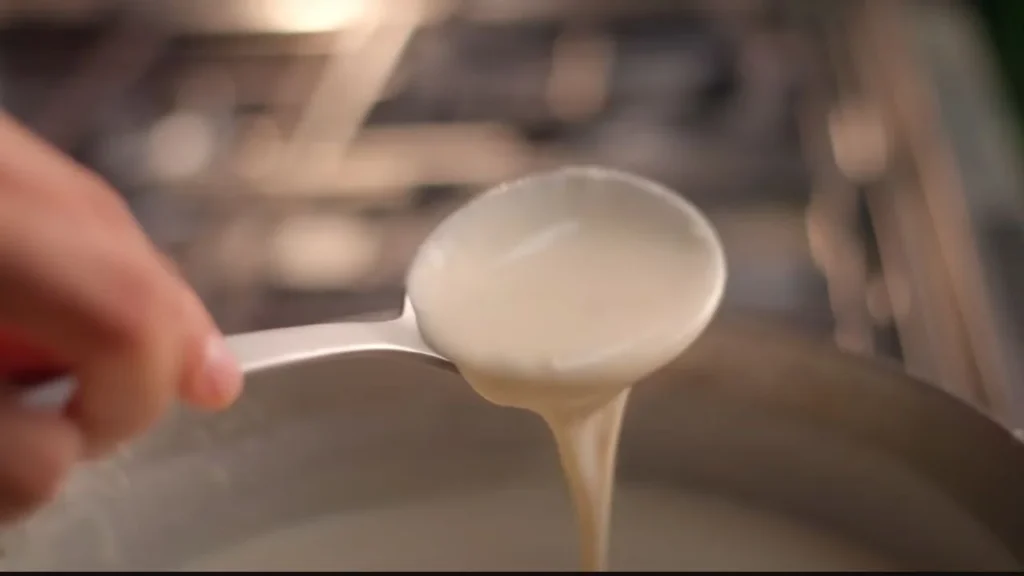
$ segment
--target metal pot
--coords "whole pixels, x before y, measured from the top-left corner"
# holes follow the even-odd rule
[[[1020,569],[1024,558],[1024,448],[1008,431],[974,409],[928,385],[907,378],[896,369],[843,355],[826,344],[814,344],[753,319],[721,316],[686,356],[636,388],[626,417],[620,453],[619,490],[638,485],[712,493],[839,532],[893,559],[902,567],[927,570]],[[175,569],[226,546],[318,515],[346,511],[372,514],[395,505],[464,494],[500,485],[525,469],[538,470],[552,490],[562,490],[554,447],[541,420],[526,412],[492,406],[476,396],[458,376],[407,357],[343,356],[254,375],[237,407],[218,417],[178,412],[165,425],[111,461],[98,463],[76,476],[61,500],[6,537],[3,569],[148,570]],[[432,569],[522,569],[532,553],[531,526],[565,525],[563,540],[542,543],[573,569],[575,538],[568,504],[540,508],[511,530],[508,559],[497,553],[474,564],[442,550],[430,561]],[[651,563],[622,557],[629,534],[613,522],[613,567],[648,569],[806,568],[747,557],[724,540],[720,555],[683,553]],[[363,546],[361,564],[334,568],[395,569],[422,567],[397,544],[369,554]],[[441,521],[419,529],[383,523],[380,534],[404,530],[425,541],[443,536],[448,527]],[[496,514],[481,525],[496,531],[510,520]]]

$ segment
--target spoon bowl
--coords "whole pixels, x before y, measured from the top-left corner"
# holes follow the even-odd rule
[[[509,182],[487,191],[444,220],[425,240],[409,270],[406,288],[422,334],[429,345],[464,369],[484,370],[531,382],[558,374],[560,380],[592,384],[634,382],[679,355],[705,329],[718,307],[725,287],[726,269],[722,245],[711,223],[690,203],[661,185],[630,174],[597,167],[570,167]]]

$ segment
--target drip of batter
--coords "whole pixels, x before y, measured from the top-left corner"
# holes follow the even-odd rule
[[[426,243],[426,251],[409,272],[409,291],[423,336],[433,347],[452,360],[477,393],[496,404],[526,409],[541,415],[553,432],[578,517],[582,568],[587,571],[605,570],[615,463],[620,428],[631,386],[669,362],[695,339],[714,312],[724,284],[724,261],[716,238],[704,219],[681,200],[628,176],[583,170],[571,170],[514,183],[483,202],[472,204],[442,224]]]

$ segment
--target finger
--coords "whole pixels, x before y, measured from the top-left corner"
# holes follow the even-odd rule
[[[0,193],[8,219],[0,215],[0,318],[9,319],[37,342],[53,344],[55,355],[74,367],[81,386],[71,409],[89,438],[90,448],[104,449],[151,424],[175,394],[201,407],[221,408],[237,397],[241,380],[210,318],[187,284],[160,267],[160,259],[119,196],[89,170],[65,160],[51,146],[18,125],[8,116],[0,114],[0,149],[18,151],[0,158]]]
[[[184,290],[186,316],[190,316],[189,324],[195,331],[194,336],[188,339],[189,348],[186,352],[186,370],[179,385],[180,398],[195,407],[207,410],[223,410],[235,402],[242,392],[243,384],[242,375],[222,336],[198,298],[191,290]]]
[[[195,330],[188,327],[179,285],[153,258],[130,244],[112,248],[106,239],[84,234],[68,239],[39,221],[43,220],[29,211],[6,212],[0,215],[0,317],[37,343],[47,343],[61,362],[71,367],[80,384],[69,411],[85,436],[90,455],[102,453],[154,423],[177,393],[183,363],[184,341]],[[18,213],[17,218],[3,216]]]
[[[178,281],[161,267],[155,253],[144,252],[122,264],[120,274],[134,296],[133,303],[137,307],[135,316],[128,315],[122,324],[128,329],[118,334],[110,345],[78,363],[76,373],[81,385],[68,411],[81,427],[87,441],[87,456],[105,454],[122,442],[147,430],[163,415],[179,394],[180,384],[194,365],[194,350],[203,327],[196,325],[194,316],[188,312],[186,292]]]
[[[234,359],[227,348],[222,335],[199,298],[184,279],[175,263],[161,255],[161,260],[166,270],[177,279],[181,287],[185,313],[188,319],[187,325],[192,327],[193,332],[186,342],[185,364],[179,391],[182,400],[198,408],[208,410],[221,410],[231,405],[242,392],[242,376]]]
[[[115,248],[94,230],[84,229],[68,234],[64,226],[53,224],[50,215],[19,199],[5,198],[0,215],[0,316],[6,324],[23,327],[22,334],[53,347],[55,353],[78,356],[109,344],[144,320],[143,304],[151,283],[146,276],[144,258],[128,243]],[[57,357],[66,364],[71,358]]]
[[[0,521],[5,522],[17,519],[46,503],[56,496],[63,482],[81,454],[81,439],[71,422],[54,415],[24,411],[10,404],[0,405]]]

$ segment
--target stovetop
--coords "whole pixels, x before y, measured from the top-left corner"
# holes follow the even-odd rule
[[[3,102],[7,108],[108,178],[125,194],[146,230],[177,260],[226,332],[294,325],[398,306],[402,297],[402,273],[422,236],[465,198],[507,178],[568,163],[596,163],[626,169],[665,182],[705,210],[720,230],[730,260],[725,309],[771,316],[827,338],[836,331],[833,299],[821,262],[828,243],[811,248],[815,225],[809,224],[813,171],[806,152],[804,95],[815,50],[774,3],[594,3],[588,11],[575,2],[525,3],[518,12],[499,2],[428,3],[405,1],[371,4],[363,24],[296,35],[264,30],[225,33],[174,28],[152,14],[112,12],[59,25],[19,22],[1,32]],[[431,8],[419,12],[390,9],[398,4]]]

